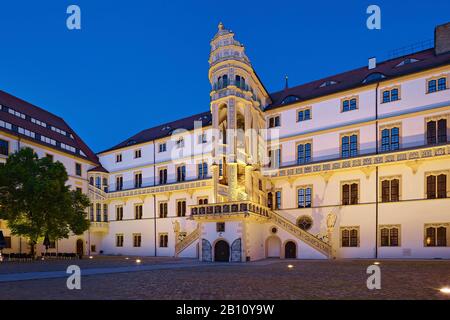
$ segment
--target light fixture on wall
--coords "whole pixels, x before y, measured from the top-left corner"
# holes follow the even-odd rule
[[[444,294],[449,294],[450,296],[450,287],[444,287],[438,290],[440,291],[440,292]]]

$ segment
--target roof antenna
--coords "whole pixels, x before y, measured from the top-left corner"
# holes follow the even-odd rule
[[[285,90],[289,88],[288,79],[288,75],[285,75]]]

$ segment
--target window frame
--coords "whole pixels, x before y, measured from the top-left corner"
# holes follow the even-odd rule
[[[168,218],[169,206],[169,201],[168,201],[162,200],[164,201],[158,201],[158,217],[161,218]],[[164,214],[162,214],[161,205],[165,206],[165,210]]]
[[[134,152],[134,159],[137,159],[142,157],[142,149],[138,148],[140,149],[135,149]]]
[[[428,171],[424,173],[424,199],[445,199],[450,197],[450,170],[438,170],[436,171]],[[439,197],[439,186],[438,177],[441,175],[446,175],[446,197]],[[434,192],[435,196],[431,198],[428,197],[428,177],[431,176],[435,176],[436,178],[435,184],[434,188],[435,188]]]
[[[444,91],[449,89],[449,82],[448,84],[449,78],[449,74],[444,74],[446,73],[431,77],[426,79],[425,84],[425,92],[426,94],[430,94],[439,92]],[[440,89],[439,91],[439,80],[443,78],[445,78],[446,86],[446,88],[444,89]],[[430,86],[429,85],[431,81],[435,81],[435,88],[434,92],[429,90]]]
[[[296,111],[296,122],[299,123],[311,120],[313,119],[312,112],[312,107],[310,106],[307,106],[299,108]],[[304,119],[302,120],[300,120],[299,117],[300,112],[304,112],[302,113],[305,114],[305,111],[309,111],[309,115],[310,115],[309,119],[302,118]]]
[[[168,237],[168,233],[164,232],[165,233],[158,233],[158,240],[159,248],[168,248],[169,239]]]
[[[352,205],[356,205],[360,204],[361,194],[361,184],[359,179],[354,179],[356,180],[351,180],[341,181],[340,184],[340,205],[343,206]],[[348,204],[344,204],[344,197],[343,186],[345,185],[349,185],[349,202]],[[352,194],[352,190],[351,188],[353,184],[357,184],[357,201],[356,203],[352,203],[352,198],[353,200]]]
[[[141,220],[143,219],[143,215],[144,209],[143,211],[144,205],[143,203],[135,203],[134,206],[134,219],[137,220]],[[138,207],[139,208],[141,208],[139,213]]]
[[[391,123],[379,126],[379,133],[378,138],[379,136],[378,142],[379,148],[379,152],[383,153],[388,152],[394,152],[402,149],[402,123],[400,122],[394,122],[396,123]],[[397,127],[399,132],[398,137],[398,149],[392,149],[392,129],[393,129]],[[382,150],[383,144],[383,138],[382,134],[384,130],[389,130],[389,150]]]
[[[356,131],[352,131],[340,133],[339,138],[339,155],[340,159],[350,159],[356,157],[360,155],[360,142],[361,144],[360,137],[360,132],[361,131],[357,130]],[[349,139],[349,156],[347,157],[343,157],[343,144],[342,139],[347,136],[350,140],[352,135],[356,135],[357,139],[357,154],[353,156],[351,154],[351,142]]]
[[[359,248],[360,246],[360,241],[361,235],[360,230],[360,226],[341,226],[339,232],[339,236],[340,236],[339,240],[339,244],[341,248]],[[351,232],[354,230],[358,231],[357,232],[357,245],[355,246],[350,245],[352,244],[351,239],[352,239],[351,234]],[[349,233],[348,247],[347,244],[345,247],[343,244],[343,231],[348,231]]]
[[[402,176],[400,175],[393,175],[391,176],[385,176],[379,177],[379,199],[378,199],[380,203],[385,203],[398,202],[402,201]],[[392,201],[392,181],[394,180],[398,180],[398,200],[396,201]],[[389,181],[389,201],[383,201],[383,189],[382,182],[384,181]]]
[[[388,248],[392,247],[394,248],[398,248],[402,247],[402,243],[401,239],[402,235],[401,226],[400,224],[384,224],[378,226],[378,246],[382,248]],[[381,237],[382,237],[382,231],[383,229],[387,229],[389,230],[388,237],[388,245],[383,245]],[[393,230],[394,229],[398,229],[397,245],[392,245],[391,230]]]
[[[300,185],[296,187],[296,197],[297,209],[303,209],[312,208],[313,206],[313,200],[314,196],[313,189],[313,185],[311,184],[307,185]],[[299,190],[305,190],[304,196],[304,204],[305,206],[301,207],[300,208],[299,199]],[[306,206],[306,205],[307,201],[306,191],[308,189],[310,189],[311,194],[310,195],[310,201],[309,206]]]
[[[0,157],[8,157],[11,152],[11,142],[10,140],[6,140],[2,138],[1,137],[0,142],[5,142],[6,144],[7,154],[1,153],[0,152]],[[0,148],[0,150],[4,149],[2,148],[4,147]]]
[[[180,218],[185,217],[186,217],[187,209],[187,202],[186,198],[180,198],[182,199],[177,199],[175,203],[176,203],[176,217]],[[184,202],[184,213],[180,213],[179,210],[179,203],[181,203]],[[183,208],[183,206],[180,207]]]
[[[437,223],[426,223],[424,224],[423,233],[423,237],[424,241],[423,244],[425,248],[443,248],[450,247],[450,222],[439,222]],[[440,228],[442,227],[446,228],[446,245],[444,246],[438,245],[438,228]],[[434,233],[435,239],[434,245],[428,245],[427,242],[428,237],[427,234],[427,229],[430,229],[428,228],[433,228],[435,229]]]
[[[296,142],[295,147],[296,165],[302,165],[307,164],[313,162],[313,140],[311,139],[307,139],[309,140],[298,141]],[[298,151],[299,145],[303,145],[304,158],[305,160],[303,163],[299,163],[299,158]],[[310,154],[309,161],[306,161],[306,157],[305,158],[306,150],[305,146],[308,144],[310,144]]]
[[[352,111],[356,111],[359,110],[359,95],[351,95],[353,96],[348,96],[340,99],[340,113],[344,113]],[[354,109],[350,109],[351,104],[351,100],[352,100],[355,99],[356,101],[356,108]],[[348,100],[349,110],[344,110],[344,102]]]
[[[133,236],[133,247],[136,248],[140,248],[142,245],[142,234],[140,233],[133,233],[132,238]],[[139,240],[137,244],[136,240],[139,239]]]
[[[116,245],[115,247],[120,247],[120,248],[124,247],[124,237],[123,233],[118,233],[120,234],[116,234],[115,241]],[[120,245],[119,244],[119,238],[121,238]]]
[[[394,102],[401,100],[401,85],[393,85],[395,86],[391,86],[383,88],[380,91],[380,98],[381,104],[384,104]],[[397,98],[396,100],[392,100],[392,92],[393,90],[397,90]],[[389,92],[389,101],[384,101],[384,94],[385,92]]]

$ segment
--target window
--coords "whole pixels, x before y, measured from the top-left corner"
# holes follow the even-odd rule
[[[183,138],[179,138],[176,142],[177,149],[178,148],[183,148],[184,146],[184,140]]]
[[[141,204],[137,204],[139,205],[135,205],[135,219],[138,220],[142,219],[143,215],[143,205]]]
[[[117,176],[116,179],[116,190],[119,191],[123,189],[123,177],[121,176]]]
[[[447,141],[447,120],[446,118],[442,118],[438,120],[433,120],[427,121],[427,144],[446,143]]]
[[[223,162],[221,159],[219,162],[219,177],[223,177]]]
[[[141,158],[142,154],[141,149],[137,149],[136,151],[135,149],[134,156],[136,158]]]
[[[94,220],[94,205],[92,204],[91,203],[89,209],[90,221],[93,222]]]
[[[381,201],[384,202],[394,202],[399,201],[399,190],[400,180],[397,178],[383,178],[381,182],[381,197],[382,197]]]
[[[142,238],[140,233],[138,234],[133,234],[133,247],[141,247],[141,240]]]
[[[273,116],[275,117],[270,117],[269,120],[269,128],[279,127],[280,125],[280,116]]]
[[[448,228],[450,227],[450,223],[446,223],[444,224],[426,224],[425,227],[425,246],[428,247],[444,247],[448,246],[448,240],[447,236],[448,232]]]
[[[312,188],[310,187],[301,187],[297,189],[297,196],[298,208],[310,208],[311,206]]]
[[[307,163],[311,161],[311,145],[313,145],[309,142],[307,143],[301,143],[297,145],[297,164],[303,164]]]
[[[162,218],[167,218],[168,214],[168,203],[166,202],[160,202],[159,205],[159,217]]]
[[[359,245],[359,227],[341,227],[341,246],[344,247],[358,247]]]
[[[121,206],[116,206],[116,220],[118,221],[122,221],[123,219],[123,206],[119,205]]]
[[[198,204],[200,205],[204,205],[208,204],[208,198],[199,198],[198,200]]]
[[[186,201],[184,200],[178,200],[177,203],[177,216],[180,217],[184,217],[186,214]]]
[[[282,101],[281,104],[286,104],[294,102],[300,100],[299,97],[295,96],[291,96],[293,95],[285,97]]]
[[[445,82],[447,82],[445,77],[442,77],[438,79],[438,91],[446,90],[447,88],[447,83]]]
[[[168,234],[160,234],[159,237],[159,247],[168,247]]]
[[[102,221],[101,217],[102,219],[101,210],[101,205],[102,204],[98,203],[96,205],[96,220],[97,222],[101,222]]]
[[[159,153],[164,152],[167,150],[167,147],[166,143],[160,143],[159,146]]]
[[[78,176],[82,176],[82,165],[79,163],[75,163],[75,174]]]
[[[426,191],[427,199],[444,198],[448,197],[447,196],[447,174],[442,173],[440,174],[430,174],[426,176]]]
[[[116,234],[116,247],[123,247],[123,245],[124,239],[123,234]]]
[[[399,134],[400,132],[399,127],[393,127],[391,128],[385,128],[381,130],[381,151],[383,152],[397,150],[400,148],[399,143]]]
[[[386,103],[395,101],[399,100],[399,88],[394,88],[390,89],[387,89],[382,91],[382,103]]]
[[[186,169],[185,165],[182,165],[177,167],[177,182],[181,182],[185,181],[186,175]]]
[[[225,222],[217,222],[216,225],[216,232],[225,232]]]
[[[312,218],[309,216],[302,216],[297,219],[297,226],[301,229],[305,231],[311,229],[313,222]]]
[[[167,182],[167,169],[160,169],[159,172],[159,184],[166,184]]]
[[[198,164],[198,179],[202,179],[207,178],[208,172],[208,166],[206,162],[203,162]]]
[[[96,245],[91,245],[91,252],[96,252]]]
[[[400,246],[400,226],[398,225],[386,225],[384,226],[380,226],[379,229],[380,246],[383,247],[396,247]]]
[[[108,206],[107,204],[103,204],[103,220],[104,222],[108,222]]]
[[[246,87],[245,82],[245,78],[238,75],[236,75],[235,80],[235,86],[240,89],[245,90]]]
[[[354,134],[348,134],[341,136],[341,156],[342,158],[346,158],[353,157],[358,155],[358,136],[355,132]]]
[[[134,178],[134,187],[137,188],[141,188],[142,186],[142,173],[135,173]]]
[[[280,149],[269,150],[269,167],[272,168],[280,168],[281,166],[281,149],[279,148]]]
[[[198,137],[198,144],[203,144],[207,143],[207,137],[206,133],[202,133],[204,134],[200,134]]]
[[[116,154],[116,163],[121,162],[122,162],[122,154]]]
[[[305,121],[310,120],[311,120],[311,109],[309,108],[305,109],[303,109],[298,111],[297,114],[297,122]]]
[[[359,184],[356,182],[349,182],[347,183],[343,183],[342,186],[342,205],[349,205],[358,204],[358,198],[359,200],[358,192]]]
[[[6,249],[10,249],[11,247],[11,237],[9,236],[5,236],[4,238],[5,242],[5,246],[4,248]]]
[[[358,103],[357,98],[351,98],[349,99],[343,99],[341,103],[342,108],[342,112],[348,112],[346,111],[356,110],[358,107]]]
[[[4,140],[1,140],[0,138],[0,155],[3,155],[8,156],[9,154],[9,142]]]
[[[275,194],[275,208],[277,209],[281,209],[281,191],[276,191]]]
[[[441,77],[434,78],[427,80],[427,93],[431,93],[439,91],[446,90],[447,88],[447,77],[445,76]]]

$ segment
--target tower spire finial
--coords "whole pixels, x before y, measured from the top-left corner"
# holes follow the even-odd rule
[[[288,80],[288,76],[286,73],[285,78],[285,89],[288,89],[289,87]]]
[[[220,31],[222,31],[224,28],[224,26],[222,22],[219,22],[218,29]]]

